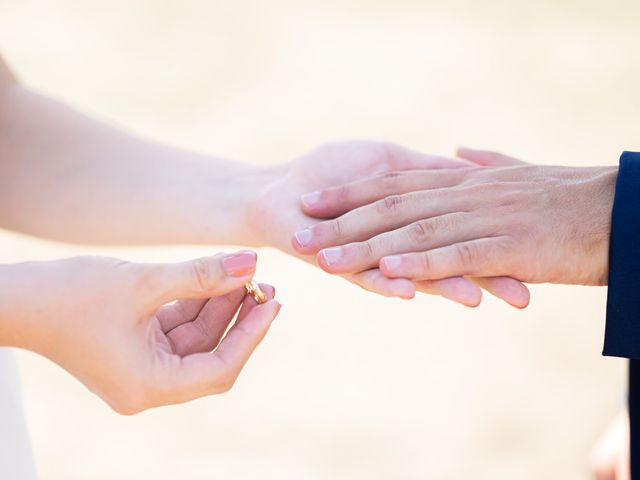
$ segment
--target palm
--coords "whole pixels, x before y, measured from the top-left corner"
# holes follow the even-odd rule
[[[291,163],[283,176],[267,186],[255,199],[250,221],[257,228],[262,244],[271,245],[314,264],[314,257],[301,255],[292,248],[291,241],[294,232],[314,224],[320,221],[304,214],[301,208],[300,195],[313,191],[350,182],[362,178],[393,171],[414,169],[451,168],[469,166],[469,162],[418,153],[390,143],[360,141],[328,144],[317,149]],[[412,297],[417,287],[407,279],[388,279],[377,269],[345,276],[350,281],[368,290],[388,296]],[[444,294],[438,287],[439,281],[418,285],[423,292]]]
[[[439,168],[451,168],[469,165],[465,161],[421,154],[390,143],[359,141],[328,144],[318,148],[292,162],[285,174],[261,192],[256,202],[258,215],[253,219],[260,229],[263,242],[310,261],[312,259],[297,254],[291,247],[291,238],[294,232],[318,222],[318,220],[305,215],[300,208],[300,198],[302,194],[332,186],[344,184],[358,179],[392,171],[412,169]]]

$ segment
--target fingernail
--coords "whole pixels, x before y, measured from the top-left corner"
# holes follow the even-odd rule
[[[257,258],[257,256],[255,252],[248,251],[238,252],[238,253],[226,256],[222,261],[223,267],[228,276],[237,277],[242,277],[252,273],[255,269]]]
[[[308,207],[312,207],[318,203],[320,199],[321,195],[321,191],[316,191],[314,192],[313,192],[302,195],[301,200],[304,205]]]
[[[310,244],[313,237],[313,231],[309,228],[299,231],[294,234],[297,242],[301,247],[305,247],[309,245]]]
[[[392,271],[400,267],[402,263],[402,257],[400,256],[390,256],[382,259],[381,262],[386,269],[390,271]]]
[[[341,247],[333,247],[335,248],[330,248],[322,250],[322,255],[327,265],[331,265],[337,263],[341,259],[343,251]]]

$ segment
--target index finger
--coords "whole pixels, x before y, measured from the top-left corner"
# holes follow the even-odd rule
[[[459,169],[394,171],[339,186],[332,187],[322,190],[305,194],[301,198],[302,209],[307,215],[318,218],[334,218],[352,210],[390,196],[404,194],[420,190],[424,190],[449,187],[459,184],[468,174],[469,168],[457,168]]]
[[[273,289],[267,292],[269,299],[265,304],[256,305],[248,296],[246,301],[249,305],[231,328],[218,347],[213,353],[196,353],[182,358],[180,366],[172,376],[169,388],[178,399],[170,401],[173,403],[182,402],[204,396],[226,392],[231,388],[246,363],[257,346],[265,336],[272,322],[280,311],[281,304],[271,298],[273,294]]]

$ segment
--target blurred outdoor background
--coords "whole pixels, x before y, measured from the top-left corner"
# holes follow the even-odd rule
[[[496,149],[536,163],[579,165],[615,164],[622,149],[640,149],[640,64],[638,60],[640,3],[635,1],[357,1],[67,0],[0,0],[0,49],[24,82],[98,117],[145,136],[192,149],[261,164],[284,162],[327,140],[346,138],[390,139],[432,153],[449,154],[459,144]],[[115,414],[60,368],[30,353],[19,352],[26,412],[39,473],[43,480],[214,479],[463,479],[587,479],[588,450],[624,401],[624,361],[601,358],[606,290],[595,288],[534,286],[531,307],[519,312],[489,297],[477,310],[468,309],[431,296],[408,302],[379,298],[280,253],[262,250],[258,278],[275,284],[285,308],[231,393],[127,418]],[[44,242],[3,232],[0,238],[0,262],[55,258],[89,252],[156,261],[189,258],[232,246],[138,249],[90,249]]]

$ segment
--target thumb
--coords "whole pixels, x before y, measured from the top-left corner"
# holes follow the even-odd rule
[[[162,304],[178,299],[187,299],[206,298],[224,295],[241,287],[253,277],[256,268],[257,256],[255,252],[245,250],[232,254],[220,254],[210,257],[205,257],[183,262],[163,265],[155,269],[157,292]]]

